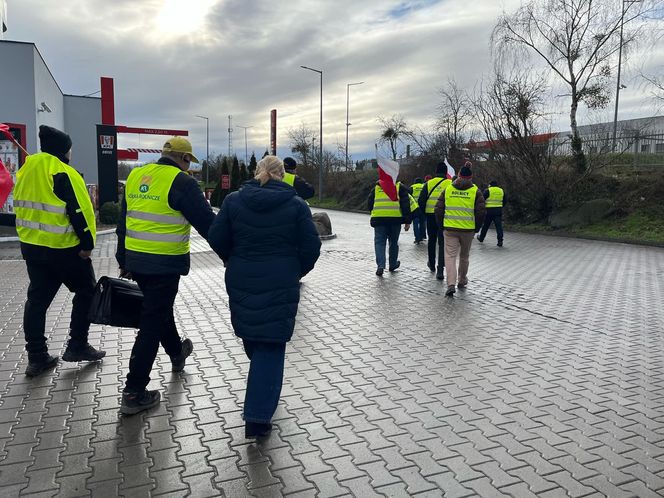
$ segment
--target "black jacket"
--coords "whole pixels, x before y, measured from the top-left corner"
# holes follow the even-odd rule
[[[295,189],[298,196],[305,200],[312,198],[315,194],[315,188],[305,180],[299,176],[295,174],[294,184],[293,186]]]
[[[73,255],[78,255],[79,250],[91,250],[95,247],[92,235],[87,229],[88,225],[83,213],[79,211],[80,207],[69,177],[66,173],[58,173],[53,176],[53,193],[66,204],[66,213],[74,230],[80,241],[79,245],[71,248],[61,249],[50,248],[21,242],[21,249],[22,255],[25,260],[38,261],[45,261]],[[67,162],[66,159],[58,157],[61,160],[65,159],[63,162]]]
[[[410,224],[412,220],[412,214],[411,212],[408,188],[401,184],[398,193],[400,208],[402,216],[401,218],[393,217],[371,217],[370,224],[372,227],[381,225],[404,224]],[[370,213],[373,209],[375,197],[375,187],[370,192],[367,202],[368,211],[369,209]],[[379,185],[378,181],[375,185]]]
[[[299,279],[312,270],[319,256],[321,243],[309,208],[290,186],[283,182],[272,180],[261,186],[256,179],[245,182],[240,190],[227,195],[209,233],[210,245],[226,264],[225,281],[228,294],[231,320],[236,335],[244,339],[266,342],[287,342],[292,337],[299,300],[300,288]]]
[[[190,255],[158,255],[138,252],[125,249],[126,220],[127,203],[125,195],[122,200],[122,213],[116,229],[118,240],[116,259],[121,269],[134,273],[151,275],[176,274],[184,275],[188,274],[190,267]],[[174,179],[168,194],[168,205],[175,210],[180,211],[197,232],[207,240],[209,228],[214,218],[214,214],[195,179],[184,172],[180,172]],[[175,162],[167,158],[162,157],[156,163],[178,168]]]

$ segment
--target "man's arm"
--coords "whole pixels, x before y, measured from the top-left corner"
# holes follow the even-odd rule
[[[171,208],[180,211],[189,222],[197,231],[202,236],[207,240],[209,229],[215,217],[214,213],[195,179],[182,171],[176,177],[169,192],[168,202]]]
[[[367,207],[369,212],[373,211],[375,196],[375,188],[372,188],[369,194],[367,201]]]
[[[409,225],[412,221],[412,213],[410,207],[410,199],[407,187],[400,185],[398,194],[399,198],[400,209],[402,214],[403,219],[403,223]]]
[[[66,213],[74,230],[80,241],[79,248],[83,251],[91,251],[94,247],[94,240],[86,219],[82,211],[70,180],[69,176],[65,173],[58,173],[53,176],[54,182],[53,191],[56,196],[66,203]]]
[[[296,175],[294,182],[294,187],[296,191],[298,196],[305,200],[311,198],[315,195],[315,191],[314,187],[302,178]]]
[[[478,190],[476,195],[474,208],[475,212],[474,214],[475,218],[475,232],[479,231],[483,224],[486,213],[486,205],[484,197],[480,190]]]
[[[445,190],[443,190],[435,206],[434,211],[436,222],[437,227],[442,230],[444,218],[445,210]]]
[[[123,195],[121,203],[121,214],[116,227],[117,241],[117,245],[115,257],[120,269],[125,270],[125,261],[126,251],[125,247],[126,225],[126,216],[127,210],[126,197]]]
[[[427,189],[428,185],[427,183],[424,183],[424,185],[417,200],[419,206],[422,213],[425,213],[426,208],[426,204],[428,197],[428,193]]]

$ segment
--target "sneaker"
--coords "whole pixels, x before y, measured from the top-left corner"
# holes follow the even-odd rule
[[[462,282],[459,282],[457,285],[458,289],[465,289],[467,286],[468,282],[466,281]]]
[[[428,262],[427,265],[431,272],[435,272],[436,271],[435,264],[430,262]]]
[[[376,275],[379,276],[383,276],[384,270],[383,268],[378,268],[376,271]]]
[[[160,392],[156,390],[149,391],[145,390],[139,393],[123,392],[120,412],[125,415],[132,415],[156,406],[160,403]]]
[[[102,350],[96,350],[93,346],[88,343],[82,346],[80,346],[70,340],[62,357],[63,361],[71,362],[88,361],[98,361],[105,357],[106,352]]]
[[[395,265],[395,266],[389,268],[389,272],[393,272],[397,270],[400,266],[400,261],[397,261]]]
[[[245,424],[245,438],[252,439],[264,437],[269,435],[272,429],[272,423],[259,423],[246,421]]]
[[[190,356],[193,350],[193,345],[192,341],[188,337],[182,341],[182,348],[181,353],[177,356],[171,357],[172,367],[172,372],[180,372],[184,369],[186,358]]]
[[[33,377],[37,376],[46,371],[56,366],[58,362],[58,356],[53,356],[46,353],[44,356],[38,357],[34,359],[30,359],[25,371],[25,375],[29,377]]]
[[[503,241],[498,241],[497,246],[499,247],[503,247]]]
[[[477,235],[477,240],[479,243],[483,243],[483,239],[478,236]]]
[[[445,296],[449,297],[453,296],[456,290],[454,285],[449,285],[445,293]]]
[[[444,280],[444,266],[438,266],[438,270],[436,273],[436,279],[439,280]]]

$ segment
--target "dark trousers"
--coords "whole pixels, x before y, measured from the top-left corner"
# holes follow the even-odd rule
[[[70,337],[72,341],[83,345],[87,342],[89,327],[88,312],[96,284],[96,280],[92,264],[90,259],[83,259],[74,253],[73,255],[48,261],[38,261],[26,260],[27,270],[30,282],[24,312],[24,332],[29,359],[37,359],[45,355],[48,351],[46,342],[45,331],[46,312],[63,283],[74,295],[70,326]]]
[[[181,340],[176,327],[173,312],[174,303],[178,290],[180,276],[176,274],[162,275],[147,275],[134,273],[133,276],[144,295],[140,319],[140,327],[131,354],[125,389],[128,392],[140,392],[144,390],[150,381],[150,374],[160,343],[170,357],[179,355],[182,350]]]
[[[286,343],[272,343],[243,340],[245,352],[250,361],[250,365],[245,396],[243,419],[246,421],[260,423],[269,423],[276,410],[282,388]]]
[[[438,245],[438,258],[439,266],[444,267],[444,240],[443,235],[436,222],[435,215],[431,214],[427,214],[426,217],[428,240],[428,259],[429,265],[433,268],[435,268],[436,260],[436,245]]]
[[[492,213],[490,209],[488,209],[484,221],[478,240],[483,241],[492,223],[494,223],[496,229],[498,242],[503,242],[503,237],[502,212],[498,213]]]
[[[413,230],[416,243],[423,240],[426,238],[426,219],[425,215],[417,215],[413,217]]]

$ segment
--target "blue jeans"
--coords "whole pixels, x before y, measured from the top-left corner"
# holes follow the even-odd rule
[[[389,267],[394,268],[397,264],[399,248],[398,247],[398,241],[401,230],[401,224],[393,223],[395,224],[380,225],[374,227],[375,234],[374,237],[375,251],[377,267],[384,269],[386,264],[385,257],[385,252],[387,243],[389,240]]]
[[[269,424],[278,404],[282,387],[286,343],[272,343],[243,340],[245,352],[250,360],[250,365],[245,396],[243,417],[245,421]]]
[[[415,216],[413,219],[413,227],[414,237],[416,242],[424,240],[426,237],[426,218],[423,216]]]

